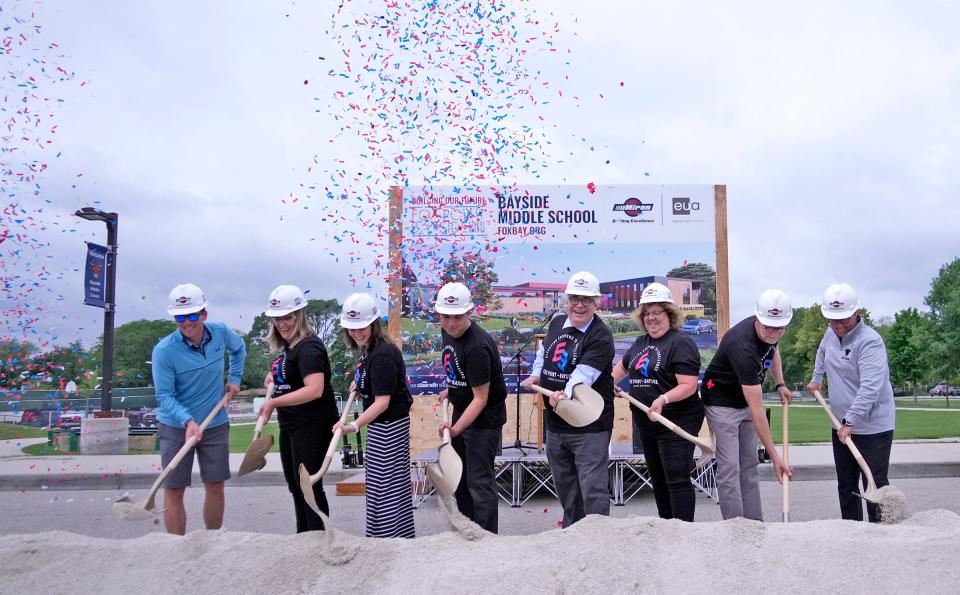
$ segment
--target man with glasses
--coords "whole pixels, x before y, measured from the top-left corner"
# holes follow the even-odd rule
[[[597,313],[601,296],[599,282],[593,274],[583,271],[574,274],[569,280],[565,292],[567,298],[566,315],[555,317],[550,323],[546,336],[539,346],[531,374],[522,384],[526,389],[535,384],[556,392],[550,397],[544,414],[547,430],[546,451],[558,497],[564,512],[562,525],[565,529],[588,514],[609,515],[609,445],[613,427],[614,391],[612,372],[615,351],[612,333]],[[573,427],[553,411],[559,400],[572,397],[574,387],[582,382],[603,396],[604,407],[598,420],[582,427]]]
[[[763,521],[760,495],[757,444],[758,436],[771,458],[779,482],[784,474],[790,477],[792,472],[775,449],[762,403],[762,384],[768,370],[772,372],[781,403],[788,404],[792,401],[792,394],[784,383],[780,355],[777,345],[792,317],[792,308],[788,296],[783,291],[772,289],[762,293],[755,308],[755,314],[734,326],[723,336],[716,353],[705,373],[701,388],[707,419],[716,439],[717,483],[721,512],[723,519],[742,517]]]
[[[203,512],[204,524],[209,531],[222,527],[224,508],[224,482],[230,478],[228,433],[229,427],[227,411],[220,410],[204,431],[200,432],[199,425],[221,400],[226,390],[232,398],[237,395],[246,355],[243,340],[224,323],[207,323],[207,301],[201,289],[194,284],[181,284],[169,293],[168,310],[179,328],[158,342],[152,353],[152,370],[159,410],[157,415],[162,464],[165,468],[187,440],[195,435],[199,440],[196,446],[168,476],[164,484],[164,520],[167,533],[183,535],[186,529],[186,514],[183,504],[184,491],[191,483],[194,452],[196,452],[205,489]],[[229,369],[227,383],[224,387],[224,357],[229,353]]]
[[[863,521],[863,507],[857,494],[861,470],[845,442],[852,439],[872,472],[877,488],[888,485],[888,470],[895,423],[895,407],[885,344],[877,332],[863,323],[856,294],[848,284],[835,284],[826,289],[821,310],[829,325],[818,348],[813,378],[806,388],[810,394],[820,390],[825,375],[829,376],[830,405],[836,417],[842,418],[841,429],[832,431],[833,451],[838,480],[839,501],[842,519]],[[879,522],[880,517],[877,505],[867,502],[869,522]]]

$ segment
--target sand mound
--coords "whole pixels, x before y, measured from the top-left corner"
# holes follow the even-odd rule
[[[377,540],[358,537],[335,530],[290,536],[226,532],[194,532],[182,538],[156,533],[133,540],[96,539],[63,532],[8,536],[0,540],[0,559],[5,560],[1,591],[15,593],[49,593],[52,577],[69,577],[69,591],[102,593],[239,592],[377,592],[613,592],[832,592],[843,591],[956,593],[960,578],[955,561],[960,557],[960,516],[941,510],[919,513],[894,526],[832,520],[782,524],[741,520],[690,524],[644,517],[621,519],[590,517],[570,528],[521,537],[478,536],[465,525],[454,531],[413,540]]]

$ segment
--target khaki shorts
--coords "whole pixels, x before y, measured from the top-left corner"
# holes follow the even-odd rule
[[[190,487],[191,483],[194,458],[195,452],[199,461],[201,479],[203,483],[223,482],[231,477],[229,465],[229,423],[205,430],[200,441],[169,474],[162,487],[170,489]],[[162,466],[165,468],[173,459],[185,442],[185,429],[174,427],[159,423],[159,436]]]

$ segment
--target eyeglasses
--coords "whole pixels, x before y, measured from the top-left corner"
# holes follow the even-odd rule
[[[642,313],[644,318],[655,317],[659,317],[665,314],[665,310],[648,310]]]
[[[844,319],[827,319],[828,326],[842,326],[852,323],[856,318],[856,314]]]
[[[174,315],[174,318],[177,323],[182,323],[188,320],[192,322],[195,322],[199,320],[203,311],[193,313],[184,315]]]
[[[593,305],[594,301],[594,298],[590,296],[582,296],[572,295],[568,296],[568,300],[571,305]]]

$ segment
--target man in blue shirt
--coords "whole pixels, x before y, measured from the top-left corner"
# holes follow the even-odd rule
[[[205,494],[203,514],[206,529],[215,530],[222,526],[224,507],[224,482],[230,477],[228,436],[229,430],[228,415],[222,408],[202,433],[199,426],[228,392],[232,399],[237,395],[246,355],[244,343],[238,335],[223,323],[207,323],[207,301],[201,289],[194,284],[181,284],[169,293],[168,313],[174,316],[178,329],[158,342],[152,353],[153,378],[159,406],[158,419],[162,465],[166,467],[187,440],[194,436],[200,440],[197,445],[169,475],[164,484],[164,520],[167,533],[184,535],[186,527],[186,514],[183,504],[184,491],[191,483],[193,453],[197,452]],[[225,354],[229,354],[229,372],[226,387],[223,380]]]

